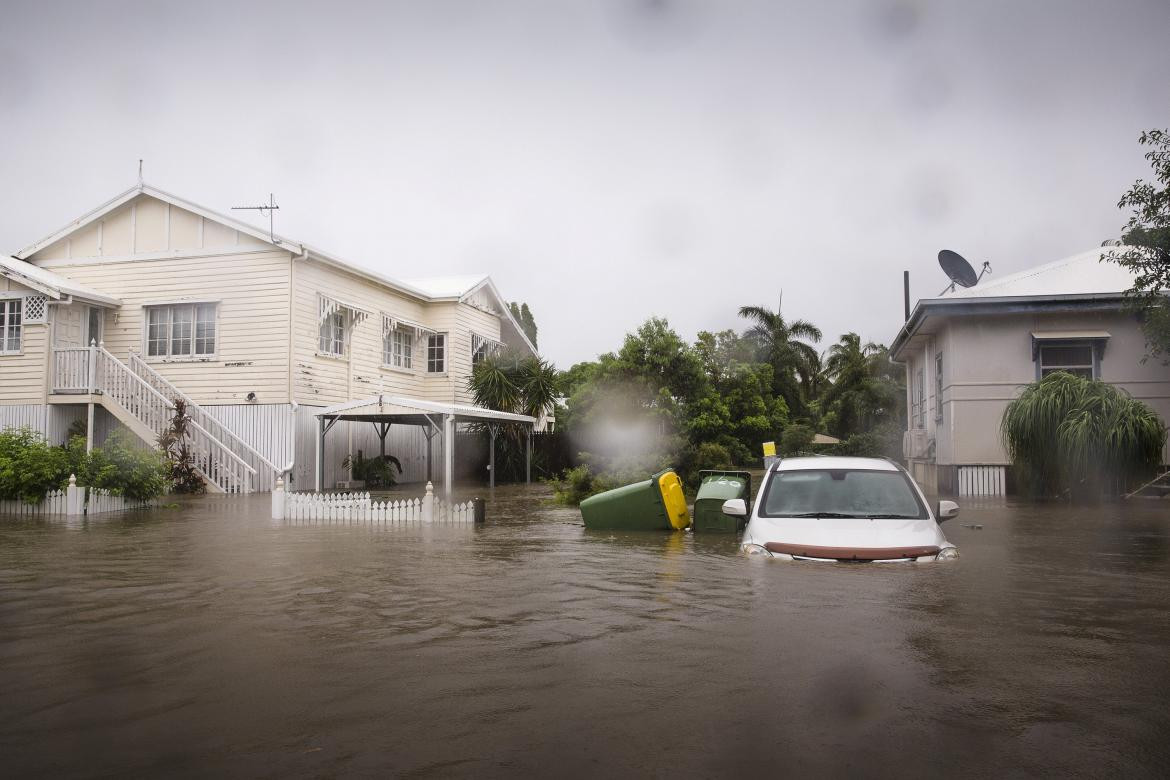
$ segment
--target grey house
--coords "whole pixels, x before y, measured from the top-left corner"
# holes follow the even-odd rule
[[[1139,321],[1124,310],[1124,293],[1133,283],[1130,271],[1099,258],[1110,249],[1096,248],[1068,258],[950,292],[938,298],[919,300],[891,346],[892,359],[906,366],[908,419],[903,448],[912,474],[928,491],[953,495],[1001,495],[1012,490],[1010,464],[998,432],[1003,412],[1024,386],[1053,371],[1064,370],[1112,383],[1155,409],[1164,420],[1170,419],[1170,368],[1154,360],[1143,362],[1145,347]]]

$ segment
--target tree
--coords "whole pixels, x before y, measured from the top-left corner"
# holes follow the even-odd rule
[[[191,419],[186,410],[186,402],[180,399],[174,402],[174,413],[170,425],[159,436],[157,442],[166,460],[167,475],[171,482],[173,490],[178,493],[204,493],[206,489],[206,481],[196,468],[194,456],[189,447],[190,438],[188,430]]]
[[[1134,285],[1128,292],[1130,306],[1141,315],[1149,355],[1170,363],[1170,300],[1166,297],[1170,288],[1170,130],[1153,129],[1141,133],[1138,143],[1151,148],[1144,156],[1153,169],[1154,181],[1137,180],[1121,198],[1117,207],[1132,209],[1132,213],[1123,230],[1123,246],[1104,252],[1101,260],[1114,261],[1135,273]]]
[[[520,325],[522,330],[529,340],[535,349],[537,346],[537,336],[538,330],[532,314],[526,302],[518,305],[516,301],[509,304],[509,309],[512,315]]]
[[[1123,491],[1126,481],[1145,478],[1158,466],[1167,437],[1165,425],[1153,410],[1112,385],[1062,372],[1056,372],[1027,387],[1006,409],[1001,424],[1001,434],[1009,455],[1024,483],[1036,496],[1050,496],[1071,492],[1088,496],[1100,495],[1103,490]]]
[[[822,339],[822,332],[815,325],[803,320],[786,321],[779,309],[774,312],[764,307],[744,305],[738,314],[756,324],[744,334],[758,345],[760,355],[773,369],[773,393],[783,397],[789,409],[797,415],[807,412],[807,403],[812,397],[811,387],[819,370],[820,358],[816,350],[802,339],[816,343]]]
[[[842,438],[858,433],[867,433],[886,422],[900,423],[898,412],[904,404],[904,393],[901,380],[902,374],[889,360],[888,351],[883,345],[868,343],[862,346],[859,335],[852,332],[842,335],[837,343],[831,346],[825,365],[825,375],[828,382],[820,399],[825,422],[830,432]]]

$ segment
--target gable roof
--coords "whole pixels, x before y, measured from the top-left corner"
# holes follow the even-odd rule
[[[1026,307],[1030,309],[1092,305],[1097,306],[1120,306],[1127,290],[1132,287],[1134,275],[1129,269],[1101,257],[1111,257],[1116,247],[1098,247],[1055,261],[981,283],[971,288],[957,288],[934,298],[920,299],[890,346],[890,357],[897,363],[902,350],[931,318],[966,312],[988,313],[988,306],[999,312],[1004,307]]]
[[[538,353],[510,312],[506,303],[488,275],[437,277],[418,280],[414,282],[399,280],[362,267],[304,243],[287,238],[199,205],[147,184],[139,183],[69,223],[55,232],[15,253],[14,258],[26,261],[30,256],[107,215],[140,195],[146,195],[232,228],[298,256],[317,261],[363,278],[425,302],[452,300],[462,302],[479,289],[488,287],[499,303],[502,317],[534,355]],[[103,296],[110,301],[117,300]]]
[[[120,306],[119,300],[50,271],[18,259],[0,255],[0,275],[25,286],[45,294],[56,300],[70,296],[90,302],[114,306]]]

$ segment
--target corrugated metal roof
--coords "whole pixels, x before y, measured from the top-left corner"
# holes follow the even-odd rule
[[[406,279],[405,283],[422,291],[433,298],[460,298],[473,290],[484,282],[488,277],[483,274],[473,275],[452,276]]]
[[[963,299],[1052,296],[1122,293],[1132,287],[1134,276],[1130,270],[1110,261],[1102,261],[1101,257],[1118,249],[1113,247],[1099,247],[1063,259],[1000,277],[985,277],[977,286],[970,288],[956,288],[955,292],[942,295],[939,299]]]
[[[45,292],[55,291],[58,296],[73,296],[93,302],[117,306],[121,305],[119,299],[27,262],[6,256],[0,256],[0,274],[17,282]]]

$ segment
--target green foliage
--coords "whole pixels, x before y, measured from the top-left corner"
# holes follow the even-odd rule
[[[562,504],[574,506],[579,505],[585,498],[610,488],[604,482],[598,480],[587,465],[582,465],[566,470],[560,479],[552,481],[556,501]]]
[[[905,403],[904,374],[900,367],[890,363],[887,347],[872,343],[862,346],[859,335],[851,332],[841,336],[839,342],[830,347],[824,373],[826,380],[820,402],[825,429],[836,437],[846,438],[856,433],[868,431],[889,422],[903,424]]]
[[[21,500],[30,503],[39,503],[48,491],[64,488],[68,482],[70,463],[63,448],[49,446],[42,435],[27,428],[21,429],[0,431],[0,499]]]
[[[727,448],[714,442],[706,442],[698,446],[695,462],[695,472],[702,470],[710,470],[729,469],[734,468],[731,455]]]
[[[813,324],[803,320],[786,321],[779,309],[774,312],[761,306],[743,306],[738,314],[756,324],[744,334],[757,345],[758,357],[773,368],[772,393],[784,398],[789,410],[796,414],[806,414],[809,401],[815,397],[820,373],[820,356],[808,342],[819,343],[823,333]]]
[[[194,458],[189,446],[190,438],[188,431],[191,419],[186,412],[186,402],[181,399],[174,402],[175,412],[169,426],[158,438],[157,443],[163,453],[167,466],[168,475],[173,491],[179,493],[198,494],[206,491],[206,481],[196,468]]]
[[[402,474],[402,467],[400,461],[395,457],[390,455],[365,458],[360,449],[355,457],[346,456],[342,463],[342,467],[349,469],[353,479],[364,481],[367,487],[376,488],[385,488],[392,487],[397,484],[397,476]]]
[[[1158,466],[1167,435],[1164,423],[1151,408],[1109,384],[1057,371],[1029,386],[1008,406],[1001,423],[1002,437],[1023,484],[1036,496],[1050,496],[1070,492],[1090,496],[1099,495],[1106,490],[1121,492],[1127,482],[1144,479]]]
[[[1170,363],[1170,301],[1166,298],[1170,287],[1170,130],[1154,129],[1140,133],[1139,144],[1150,147],[1145,156],[1153,171],[1154,181],[1137,180],[1119,200],[1118,207],[1133,209],[1123,230],[1125,246],[1103,251],[1102,260],[1116,262],[1135,273],[1134,286],[1128,291],[1130,306],[1141,315],[1149,355]]]
[[[66,449],[71,471],[77,476],[77,484],[107,490],[116,495],[137,500],[147,500],[166,493],[169,483],[170,468],[159,452],[137,446],[131,435],[119,429],[114,431],[100,447],[95,447],[88,455],[85,451],[86,442],[83,436],[72,437]]]
[[[529,340],[535,349],[537,346],[537,327],[533,316],[526,302],[518,305],[516,302],[515,302],[509,303],[509,309],[512,315],[520,325],[522,330]]]
[[[783,432],[781,439],[781,452],[786,456],[808,451],[815,434],[813,430],[804,424],[794,424],[786,427]]]

